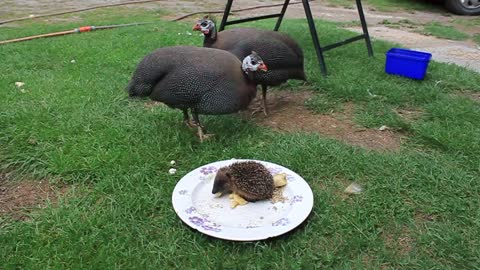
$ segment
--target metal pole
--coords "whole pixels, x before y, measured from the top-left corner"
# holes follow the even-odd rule
[[[285,0],[285,2],[282,9],[280,14],[281,14],[277,21],[276,25],[274,29],[274,31],[278,31],[278,29],[279,29],[283,19],[284,15],[289,4],[290,0]]]
[[[373,51],[370,38],[368,31],[367,25],[364,14],[361,2],[361,0],[356,0],[357,7],[361,23],[363,31],[365,38],[367,48],[368,52],[368,54],[371,58],[373,55]]]
[[[325,77],[327,73],[326,66],[323,55],[322,49],[320,45],[313,17],[308,0],[302,0],[309,27],[314,45],[322,74],[324,75]]]
[[[219,31],[223,31],[225,27],[227,20],[228,16],[229,16],[232,5],[233,0],[228,0],[227,3],[222,20],[219,30]]]

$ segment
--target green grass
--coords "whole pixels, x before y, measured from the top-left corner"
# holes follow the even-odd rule
[[[448,26],[442,25],[436,22],[435,22],[425,25],[423,32],[426,34],[431,35],[442,38],[454,40],[465,40],[469,38],[469,35],[457,29],[452,26]]]
[[[480,23],[480,18],[473,16],[471,17],[465,17],[453,19],[451,22],[457,25],[460,25],[466,27],[477,27]]]
[[[472,39],[473,39],[473,41],[480,45],[480,33],[475,35],[474,35]]]
[[[409,136],[398,152],[369,151],[314,134],[284,134],[260,127],[235,115],[202,117],[205,125],[218,136],[202,144],[181,122],[181,112],[161,107],[145,108],[142,101],[130,101],[123,90],[138,62],[143,56],[158,47],[184,44],[201,45],[201,37],[178,34],[190,31],[191,23],[172,23],[159,21],[155,24],[24,42],[0,47],[0,107],[0,169],[15,173],[16,178],[48,178],[55,182],[71,184],[78,190],[57,205],[33,212],[29,221],[15,221],[0,216],[0,268],[13,269],[153,268],[217,269],[314,269],[476,269],[480,258],[479,166],[480,162],[480,105],[455,93],[462,91],[480,91],[480,76],[463,68],[432,62],[425,81],[416,81],[384,74],[384,54],[393,44],[374,42],[375,58],[368,58],[364,44],[359,42],[325,53],[330,76],[321,77],[305,22],[301,20],[286,20],[281,31],[293,33],[304,48],[309,87],[322,95],[308,105],[319,111],[329,111],[346,102],[355,103],[357,124],[375,127],[383,123],[399,129]],[[176,182],[189,171],[203,164],[232,157],[268,160],[291,168],[307,180],[314,191],[315,203],[313,213],[305,224],[291,234],[258,243],[234,243],[209,238],[185,227],[172,209],[170,198]],[[29,22],[18,28],[3,28],[0,37],[5,39],[46,31],[57,31],[78,26],[72,23],[54,25]],[[88,14],[88,24],[100,25],[136,21],[153,21],[156,16],[152,11],[97,19],[94,12]],[[325,22],[317,22],[323,45],[355,35]],[[417,108],[423,112],[422,119],[407,123],[392,114],[399,108]],[[357,181],[365,187],[364,194],[346,199],[339,195],[350,181]],[[177,161],[178,173],[172,176],[167,173],[171,159]],[[13,84],[17,81],[25,82],[25,93],[21,93]],[[273,21],[264,21],[253,26],[273,28]]]

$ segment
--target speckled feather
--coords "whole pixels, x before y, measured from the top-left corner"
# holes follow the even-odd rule
[[[268,199],[272,197],[274,189],[273,177],[266,167],[257,162],[249,161],[245,162],[237,162],[230,165],[229,170],[232,176],[232,183],[231,181],[232,190],[248,201],[254,201]]]
[[[216,49],[185,46],[177,46],[158,49],[145,57],[139,64],[127,88],[130,96],[148,96],[153,100],[160,101],[173,108],[184,109],[190,108],[195,110],[200,114],[224,114],[233,113],[246,108],[255,95],[256,91],[255,83],[249,81],[242,70],[240,60],[230,53]]]
[[[256,73],[251,77],[257,84],[278,85],[290,79],[296,79],[305,80],[304,67],[304,59],[303,52],[299,45],[290,37],[283,33],[253,28],[238,28],[227,30],[217,33],[215,40],[209,36],[205,36],[204,45],[206,47],[216,48],[229,51],[234,54],[240,59],[242,59],[253,51],[258,53],[268,68],[268,72],[264,73]]]

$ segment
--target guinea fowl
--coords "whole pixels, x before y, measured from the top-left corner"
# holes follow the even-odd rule
[[[148,96],[153,100],[162,102],[172,108],[176,108],[183,111],[185,123],[190,127],[197,127],[199,136],[201,141],[208,137],[200,123],[198,115],[203,114],[219,115],[233,113],[245,109],[256,95],[256,84],[249,79],[247,74],[255,73],[259,70],[266,72],[267,68],[258,55],[253,55],[244,59],[243,63],[232,54],[226,51],[216,49],[185,46],[177,46],[158,49],[144,57],[137,67],[127,88],[130,97],[144,97]],[[193,123],[189,120],[188,108],[191,112],[193,117]]]
[[[306,80],[304,70],[304,61],[303,52],[297,42],[285,34],[279,32],[252,28],[239,28],[222,31],[217,33],[215,22],[206,16],[194,25],[193,30],[201,31],[204,35],[204,47],[216,48],[229,51],[235,55],[241,60],[248,56],[252,51],[256,51],[260,55],[264,62],[269,68],[268,72],[262,73],[251,74],[250,78],[256,83],[262,86],[263,111],[267,116],[267,109],[266,96],[267,86],[276,86],[285,82],[289,79],[293,79]]]

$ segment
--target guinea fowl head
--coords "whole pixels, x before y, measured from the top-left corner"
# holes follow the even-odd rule
[[[215,23],[208,15],[203,18],[197,21],[198,22],[194,25],[192,30],[200,31],[201,32],[205,35],[209,35],[214,34],[215,28]]]
[[[244,58],[242,64],[242,70],[247,74],[250,72],[256,72],[259,70],[264,72],[269,71],[267,67],[260,56],[254,51],[252,51],[252,53]]]

